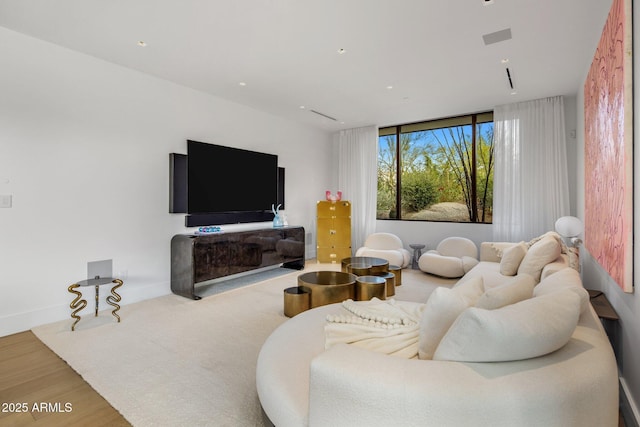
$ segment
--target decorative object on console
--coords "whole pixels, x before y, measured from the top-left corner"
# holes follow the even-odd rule
[[[335,196],[330,192],[332,191],[328,190],[325,193],[326,200],[328,201],[337,202],[335,201],[340,201],[342,196],[342,192],[338,190]]]
[[[284,226],[284,224],[282,218],[279,213],[279,210],[281,206],[279,203],[276,208],[272,203],[272,211],[274,215],[273,222],[273,227],[275,228],[279,228]]]
[[[195,234],[205,234],[218,233],[222,232],[222,231],[221,227],[217,226],[207,226],[205,227],[199,227]]]
[[[555,224],[555,231],[563,237],[568,239],[575,248],[581,244],[582,244],[582,240],[577,237],[584,231],[584,225],[582,221],[578,218],[573,216],[565,216],[558,219]]]

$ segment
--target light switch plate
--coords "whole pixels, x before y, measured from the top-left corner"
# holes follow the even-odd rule
[[[12,206],[12,195],[0,195],[0,208],[11,208]]]

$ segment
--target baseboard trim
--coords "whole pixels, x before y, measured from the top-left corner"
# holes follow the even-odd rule
[[[620,377],[619,379],[620,387],[620,410],[623,415],[625,423],[625,427],[639,427],[640,413],[636,404],[630,392],[626,382],[624,378]]]

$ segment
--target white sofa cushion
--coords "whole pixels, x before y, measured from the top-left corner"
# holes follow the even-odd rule
[[[476,302],[475,307],[490,310],[496,309],[528,299],[533,296],[535,281],[529,274],[523,274],[514,276],[510,280],[499,286],[488,289]]]
[[[551,236],[545,236],[530,247],[519,266],[517,273],[520,274],[524,273],[532,275],[537,282],[540,281],[542,270],[545,266],[558,258],[561,253],[561,246],[557,240]]]
[[[418,344],[418,357],[421,359],[431,359],[441,339],[456,319],[463,311],[476,302],[483,292],[483,288],[482,277],[476,277],[454,288],[439,287],[434,290],[429,297],[425,306],[420,322]]]
[[[433,360],[443,360],[467,362],[496,362],[529,359],[550,353],[564,346],[569,340],[577,325],[580,314],[580,297],[570,289],[564,289],[548,294],[526,300],[494,310],[486,310],[474,307],[468,308],[456,319],[440,342],[433,356]]]
[[[540,283],[536,285],[533,291],[534,298],[545,295],[565,289],[569,289],[580,297],[581,307],[581,312],[585,310],[589,305],[589,295],[587,290],[582,285],[580,273],[574,269],[569,267],[565,267],[557,272],[549,275],[543,279]]]
[[[503,251],[502,256],[500,262],[500,273],[509,276],[513,276],[517,274],[519,267],[527,252],[527,246],[525,242],[521,240],[521,242],[508,248]]]

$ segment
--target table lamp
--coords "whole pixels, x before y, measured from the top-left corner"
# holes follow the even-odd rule
[[[582,243],[582,240],[577,237],[584,231],[584,225],[582,221],[578,218],[573,216],[563,216],[556,221],[555,226],[557,233],[566,238],[571,242],[574,247],[576,247]]]

